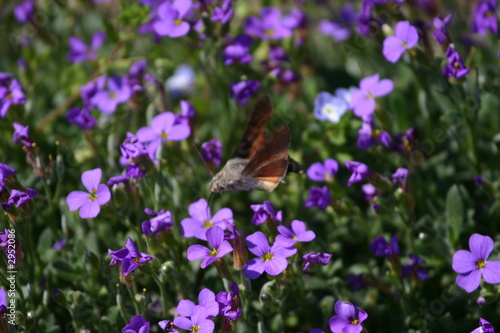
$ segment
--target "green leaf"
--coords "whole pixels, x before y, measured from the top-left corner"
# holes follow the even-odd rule
[[[453,185],[448,192],[446,198],[446,218],[449,225],[450,240],[452,244],[458,240],[458,236],[463,227],[465,215],[465,206],[462,194],[459,185]]]

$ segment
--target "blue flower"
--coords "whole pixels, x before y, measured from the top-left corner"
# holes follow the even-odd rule
[[[348,109],[348,104],[344,98],[333,95],[327,92],[320,92],[317,96],[315,102],[314,114],[317,120],[328,120],[334,123],[338,123],[343,115]]]

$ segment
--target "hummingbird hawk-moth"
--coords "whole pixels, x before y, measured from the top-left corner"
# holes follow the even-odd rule
[[[247,191],[255,189],[272,192],[283,178],[290,172],[300,172],[300,165],[288,156],[291,139],[289,128],[284,124],[279,127],[267,137],[265,127],[271,118],[273,108],[268,95],[262,95],[253,106],[248,124],[244,133],[232,156],[223,167],[213,178],[210,184],[210,191],[222,193],[224,191]]]

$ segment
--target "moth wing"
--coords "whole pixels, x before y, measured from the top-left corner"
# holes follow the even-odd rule
[[[271,101],[267,95],[262,95],[253,106],[249,121],[247,125],[246,129],[233,154],[232,157],[251,158],[260,148],[264,142],[266,137],[265,131],[264,129],[271,118],[272,114],[272,105]]]
[[[242,172],[242,176],[250,176],[256,178],[263,177],[278,178],[278,183],[286,174],[288,163],[288,153],[291,141],[291,137],[289,129],[286,125],[282,125],[274,132],[270,136],[263,145],[261,149],[257,150],[248,163]],[[282,170],[282,166],[284,166],[284,170]]]
[[[254,179],[258,180],[259,186],[262,189],[270,192],[273,191],[286,174],[288,165],[288,159],[278,159],[270,162],[260,167],[254,171],[251,175]]]

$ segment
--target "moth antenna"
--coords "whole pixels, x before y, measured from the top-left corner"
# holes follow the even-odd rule
[[[209,214],[211,203],[213,200],[215,192],[211,192],[208,199],[207,211],[207,215],[209,215]]]
[[[201,153],[194,143],[193,142],[193,146],[196,151],[198,154],[201,160],[211,176],[214,177],[214,174],[212,170],[211,170],[206,162],[203,157]]]

